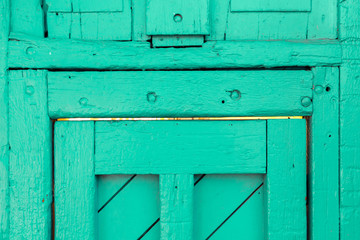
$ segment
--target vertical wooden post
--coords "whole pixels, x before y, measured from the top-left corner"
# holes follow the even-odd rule
[[[314,77],[313,112],[310,124],[310,131],[311,135],[310,142],[309,179],[309,203],[310,239],[314,240],[329,239],[327,240],[339,239],[339,122],[338,118],[339,110],[339,68],[321,67],[314,70],[315,78]]]
[[[75,237],[78,239],[87,239],[89,240],[96,239],[96,218],[97,214],[96,203],[96,181],[94,169],[94,122],[56,122],[54,140],[55,147],[54,172],[55,188],[54,193],[56,205],[55,208],[55,239],[72,239]]]
[[[49,239],[51,235],[51,214],[52,192],[52,123],[47,113],[47,86],[46,71],[25,70],[23,71],[9,71],[9,133],[10,157],[10,239],[17,239],[21,238],[26,239]]]
[[[9,175],[9,158],[8,151],[9,147],[8,140],[8,89],[7,66],[8,37],[9,33],[9,16],[10,18],[9,7],[10,7],[9,0],[0,0],[0,239],[9,239],[9,188],[8,190],[9,183],[8,179]]]
[[[342,64],[340,70],[340,239],[360,239],[360,233],[359,229],[360,223],[360,169],[360,133],[359,129],[360,125],[360,39],[360,1],[356,0],[339,1],[340,15],[340,31],[339,38],[342,43],[343,54],[342,59]]]
[[[160,215],[161,235],[161,240],[188,240],[192,239],[193,233],[193,199],[194,177],[192,174],[164,174],[160,176],[160,195],[161,211]]]
[[[267,230],[267,239],[272,240],[307,239],[306,199],[306,121],[302,119],[294,120],[268,120],[267,127],[268,134],[267,167],[267,173],[265,179],[265,203],[267,210],[266,226]]]

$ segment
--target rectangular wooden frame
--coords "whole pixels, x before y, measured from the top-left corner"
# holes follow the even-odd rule
[[[43,30],[38,21],[28,21],[23,26],[25,30],[40,38],[25,36],[12,36],[8,42],[9,24],[9,0],[0,1],[1,20],[0,35],[1,46],[0,57],[0,86],[2,86],[0,108],[1,144],[0,213],[0,238],[6,239],[17,234],[25,238],[31,238],[36,230],[37,237],[47,239],[51,234],[51,218],[47,218],[39,225],[38,218],[18,218],[16,223],[11,223],[10,215],[22,216],[22,210],[9,206],[10,193],[9,172],[10,149],[8,132],[15,129],[15,125],[9,126],[8,121],[9,116],[8,111],[9,100],[8,95],[8,69],[25,69],[23,70],[10,70],[25,76],[28,68],[41,69],[95,69],[99,70],[160,69],[191,69],[220,67],[224,69],[233,68],[267,68],[300,66],[307,67],[315,67],[313,106],[314,108],[311,120],[311,133],[310,146],[311,150],[309,179],[310,239],[340,239],[340,234],[343,239],[359,236],[359,232],[351,226],[359,221],[359,217],[349,214],[352,210],[359,211],[359,206],[351,203],[358,184],[351,181],[343,181],[341,187],[343,193],[342,200],[343,214],[339,215],[339,174],[339,145],[339,134],[342,133],[341,163],[348,169],[352,170],[355,163],[345,163],[360,148],[357,146],[346,147],[352,139],[346,134],[357,124],[354,118],[358,118],[356,108],[347,108],[347,100],[357,95],[353,91],[359,86],[358,82],[344,84],[341,93],[339,90],[338,65],[344,72],[359,73],[359,58],[357,52],[353,50],[359,47],[359,25],[353,23],[358,22],[360,2],[353,0],[340,3],[341,12],[340,27],[340,41],[323,40],[299,42],[291,42],[285,41],[271,42],[255,41],[257,48],[249,50],[250,43],[242,42],[230,44],[223,48],[222,43],[209,43],[209,48],[194,50],[171,50],[169,54],[159,49],[159,58],[154,61],[137,61],[135,56],[145,51],[145,56],[149,56],[155,52],[146,49],[149,45],[144,45],[134,52],[124,51],[132,56],[131,61],[126,61],[122,55],[111,63],[104,64],[102,57],[97,56],[99,52],[103,55],[119,52],[116,48],[123,47],[130,50],[133,45],[128,47],[124,44],[117,43],[105,45],[83,41],[65,41],[42,39]],[[33,203],[28,205],[41,217],[51,216],[51,198],[31,200],[35,195],[24,188],[15,189],[14,195],[21,196],[21,203]],[[12,120],[18,125],[29,129],[34,126],[38,127],[40,136],[48,136],[52,132],[47,111],[42,109],[43,116],[47,116],[47,121],[39,121],[37,115],[31,113],[22,118],[18,117]],[[45,137],[46,147],[36,152],[33,145],[35,141],[25,137],[18,140],[28,146],[25,151],[20,149],[20,154],[28,154],[27,150],[32,149],[31,154],[40,155],[51,152],[51,137]],[[49,175],[35,186],[40,196],[46,196],[51,190],[51,176]],[[27,163],[19,162],[23,170],[17,173],[22,177],[26,176],[34,179],[39,175]],[[13,85],[16,94],[32,94],[31,88]],[[51,173],[51,160],[44,159],[45,165],[41,165],[40,172]],[[66,54],[79,54],[80,58],[64,62],[62,56]],[[34,86],[34,90],[47,95],[47,85]],[[27,12],[28,19],[43,19],[35,13]],[[339,123],[339,95],[343,101],[341,105],[341,127]],[[194,61],[180,60],[185,56],[196,57]],[[32,107],[33,102],[23,106],[26,112]],[[280,48],[283,54],[274,58],[274,55]],[[47,102],[40,98],[36,100],[45,106]],[[38,5],[37,1],[29,1],[29,5]],[[100,49],[109,45],[110,52]],[[339,217],[343,232],[339,232]],[[342,81],[346,80],[346,74],[342,73]],[[331,91],[325,91],[329,84]],[[329,161],[327,156],[332,156]],[[26,219],[26,225],[22,226]]]

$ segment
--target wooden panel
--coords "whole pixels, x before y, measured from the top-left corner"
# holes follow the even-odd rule
[[[263,40],[286,39],[306,39],[308,15],[307,13],[294,13],[264,12],[245,12],[243,13],[231,13],[228,18],[226,32],[226,40],[237,40],[241,39],[254,40]],[[244,27],[239,28],[239,24]]]
[[[91,240],[96,238],[96,194],[96,185],[94,169],[94,122],[55,122],[55,131],[54,142],[55,146],[54,173],[55,183],[54,196],[56,205],[55,208],[55,239],[71,239],[75,236],[80,239],[87,239]]]
[[[159,177],[156,175],[105,175],[101,176],[97,176],[98,210],[98,239],[109,240],[113,240],[115,235],[117,239],[139,239],[143,235],[142,239],[160,239],[159,223],[157,222],[156,226],[151,227],[151,232],[145,232],[159,217],[160,212],[159,187]]]
[[[131,15],[130,6],[126,5],[126,12],[113,12],[91,13],[47,13],[48,33],[49,38],[66,38],[73,39],[96,40],[131,40]]]
[[[161,232],[160,239],[165,240],[185,240],[192,239],[193,235],[193,199],[194,177],[192,174],[165,174],[160,176],[160,202],[161,204],[160,221]]]
[[[127,0],[73,0],[46,0],[46,4],[48,5],[48,11],[51,12],[101,12],[99,11],[108,12],[123,11],[123,1],[129,1]]]
[[[267,239],[271,240],[274,239],[278,240],[283,239],[307,239],[306,195],[306,122],[304,118],[300,120],[269,120],[267,124],[268,137],[267,138],[268,143],[267,154],[267,173],[265,179],[265,203],[267,206],[267,215],[266,219],[267,233]]]
[[[9,67],[14,68],[80,69],[122,70],[149,69],[201,69],[257,68],[264,67],[269,68],[283,66],[338,66],[341,62],[341,48],[338,41],[321,40],[317,41],[261,41],[257,42],[249,41],[229,41],[207,42],[200,48],[150,48],[150,43],[105,42],[95,42],[72,40],[63,40],[31,38],[13,34],[9,43]],[[30,48],[35,50],[35,52],[24,51]]]
[[[310,151],[309,174],[309,205],[310,235],[312,240],[321,239],[338,239],[339,235],[339,121],[338,117],[339,113],[339,68],[315,68],[314,91],[314,96],[313,100],[314,110],[311,120],[310,126],[311,140]]]
[[[42,0],[11,0],[11,23],[10,32],[17,32],[25,34],[29,34],[31,36],[44,37],[44,21],[43,10],[41,6],[42,4]]]
[[[208,10],[208,0],[199,0],[195,1],[191,0],[181,0],[183,1],[173,0],[166,1],[158,0],[147,0],[146,23],[146,30],[148,35],[206,35],[209,33]]]
[[[152,46],[155,47],[170,47],[189,46],[201,46],[204,42],[204,36],[157,36],[153,36],[152,39]]]
[[[1,0],[0,3],[0,69],[0,238],[5,240],[9,238],[9,153],[8,130],[8,81],[7,62],[8,42],[8,38],[10,26],[10,5],[9,0]]]
[[[350,0],[346,1],[341,1],[339,4],[340,13],[339,24],[340,29],[339,30],[339,37],[342,41],[347,40],[355,40],[359,41],[360,35],[360,13],[359,15],[360,7],[360,2],[356,0]],[[360,219],[360,214],[359,217]]]
[[[265,239],[264,228],[264,213],[266,208],[263,203],[263,175],[245,175],[207,175],[198,181],[194,189],[194,239],[242,239],[261,240]]]
[[[132,1],[132,39],[135,41],[145,41],[150,39],[151,37],[146,34],[146,0],[135,0],[137,1]]]
[[[185,121],[181,122],[175,121],[127,121],[125,122],[96,122],[96,131],[95,140],[96,144],[95,167],[96,174],[155,174],[180,173],[265,173],[266,158],[265,153],[265,121],[219,121],[215,122],[203,121]]]
[[[38,238],[45,239],[50,239],[51,235],[51,215],[52,193],[52,123],[47,113],[47,83],[45,71],[38,71],[29,70],[25,71],[10,71],[9,80],[9,143],[11,147],[10,154],[10,174],[9,178],[10,184],[10,239],[34,239]]]
[[[338,38],[338,33],[339,29],[338,24],[338,11],[339,13],[338,7],[339,3],[338,0],[312,0],[312,5],[311,14],[309,14],[307,37],[309,39],[319,39],[323,38],[334,39]],[[345,1],[341,3],[349,2]]]
[[[340,232],[341,239],[360,239],[360,232],[357,227],[360,223],[360,204],[359,200],[360,192],[360,163],[359,159],[360,151],[360,133],[359,129],[360,109],[360,100],[359,96],[360,88],[360,66],[358,61],[350,62],[346,61],[340,70],[341,74],[340,101],[340,209]],[[353,49],[358,49],[359,45],[351,47]],[[360,55],[346,56],[347,57],[357,57]]]
[[[153,71],[141,72],[137,71],[121,72],[49,72],[49,113],[52,118],[67,117],[104,117],[108,116],[121,117],[183,117],[206,116],[270,116],[293,115],[298,116],[311,114],[312,106],[303,106],[301,102],[303,97],[312,97],[312,73],[308,71],[292,71],[161,71]]]
[[[271,11],[284,12],[288,11],[292,12],[303,11],[310,11],[311,9],[311,0],[304,0],[300,1],[296,0],[278,0],[274,1],[270,0],[231,0],[231,11],[253,11],[257,12],[262,11]]]

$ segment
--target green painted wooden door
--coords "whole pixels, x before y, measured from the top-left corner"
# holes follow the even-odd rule
[[[59,121],[55,123],[54,143],[55,147],[55,239],[257,239],[306,239],[306,121],[302,119],[284,120],[228,121],[70,121]]]

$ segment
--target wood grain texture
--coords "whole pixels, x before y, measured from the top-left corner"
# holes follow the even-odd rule
[[[96,202],[96,182],[94,170],[94,122],[55,122],[54,142],[55,146],[54,172],[55,184],[54,194],[56,206],[55,207],[55,239],[72,239],[76,236],[79,239],[96,239],[96,219],[97,215]]]
[[[186,173],[198,174],[209,173],[265,173],[266,158],[265,121],[220,121],[216,122],[205,121],[134,121],[126,122],[96,122],[95,144],[96,148],[95,161],[95,174],[151,174]]]
[[[10,31],[25,34],[42,38],[44,37],[44,21],[42,5],[42,0],[11,0],[11,24]]]
[[[310,115],[312,111],[312,106],[303,106],[301,102],[304,97],[312,98],[312,82],[313,74],[309,71],[298,70],[288,71],[281,71],[272,70],[268,71],[163,71],[95,72],[49,72],[49,113],[52,118],[69,117],[160,117],[253,116],[294,116]],[[274,89],[282,89],[281,94]]]
[[[181,0],[183,1],[171,0],[166,1],[158,0],[147,0],[146,17],[146,31],[148,35],[205,35],[209,34],[208,7],[208,0],[199,0],[195,1],[191,0]]]
[[[194,179],[194,175],[190,174],[163,174],[159,176],[160,190],[160,226],[161,230],[160,235],[160,240],[189,240],[193,238],[193,199]]]
[[[360,89],[360,63],[348,62],[343,64],[341,68],[340,99],[340,205],[341,239],[356,239],[360,238],[360,232],[357,226],[360,224],[360,205],[359,201],[360,191],[360,185],[359,181],[360,175],[360,163],[359,159],[360,153],[360,131],[358,131],[359,127],[360,111],[360,99],[359,95]]]
[[[267,127],[268,134],[267,139],[267,173],[265,179],[265,203],[267,206],[267,215],[266,219],[267,233],[267,239],[271,240],[290,239],[307,239],[306,197],[306,119],[294,120],[267,120]]]
[[[131,40],[131,12],[130,5],[127,3],[125,12],[108,12],[92,13],[94,12],[86,13],[48,13],[47,18],[48,34],[49,38],[66,39],[100,40]]]
[[[0,239],[8,240],[9,236],[9,154],[8,131],[8,80],[7,61],[8,43],[8,39],[10,24],[10,4],[9,0],[1,0],[0,3]]]
[[[252,68],[288,66],[338,66],[341,62],[341,48],[338,42],[329,40],[307,41],[261,41],[257,42],[249,41],[242,41],[236,42],[232,41],[206,42],[202,48],[159,48],[151,49],[148,43],[106,42],[94,42],[74,40],[56,40],[32,38],[16,35],[12,35],[9,45],[9,68],[37,68],[60,69],[91,69],[112,70],[119,69],[123,70],[142,69],[212,69],[216,68],[220,69],[239,68]],[[34,51],[26,51],[30,46]]]
[[[310,141],[309,182],[309,199],[310,239],[339,239],[339,118],[339,68],[316,68],[314,71],[315,76],[314,81],[313,114],[310,121]]]
[[[26,70],[22,71],[10,71],[9,78],[9,127],[10,161],[10,239],[49,239],[51,236],[51,215],[52,193],[52,123],[47,113],[47,86],[46,71]]]
[[[338,30],[339,32],[338,23],[338,4],[339,4],[338,0],[312,0],[311,14],[309,14],[307,31],[307,39],[320,39],[325,38],[330,39],[334,39],[338,38]],[[342,2],[347,2],[346,0]]]
[[[309,0],[298,1],[296,0],[279,0],[275,1],[267,0],[231,0],[231,10],[234,11],[241,11],[239,12],[246,11],[259,12],[263,11],[284,12],[309,12],[311,9],[311,1]]]
[[[129,0],[74,0],[46,0],[46,4],[48,5],[48,12],[70,12],[74,13],[79,12],[119,12],[123,11],[124,7],[124,2],[129,2]]]
[[[359,95],[360,87],[360,63],[359,59],[360,33],[359,14],[360,6],[360,2],[355,0],[349,0],[339,2],[340,14],[340,32],[339,37],[342,42],[343,52],[343,63],[340,69],[340,239],[360,239],[360,232],[357,226],[360,226],[360,205],[359,201],[360,197],[360,160],[360,133],[359,129],[360,115],[360,99]]]
[[[155,47],[168,47],[193,46],[201,46],[204,42],[204,36],[153,36],[152,39],[152,46]]]

